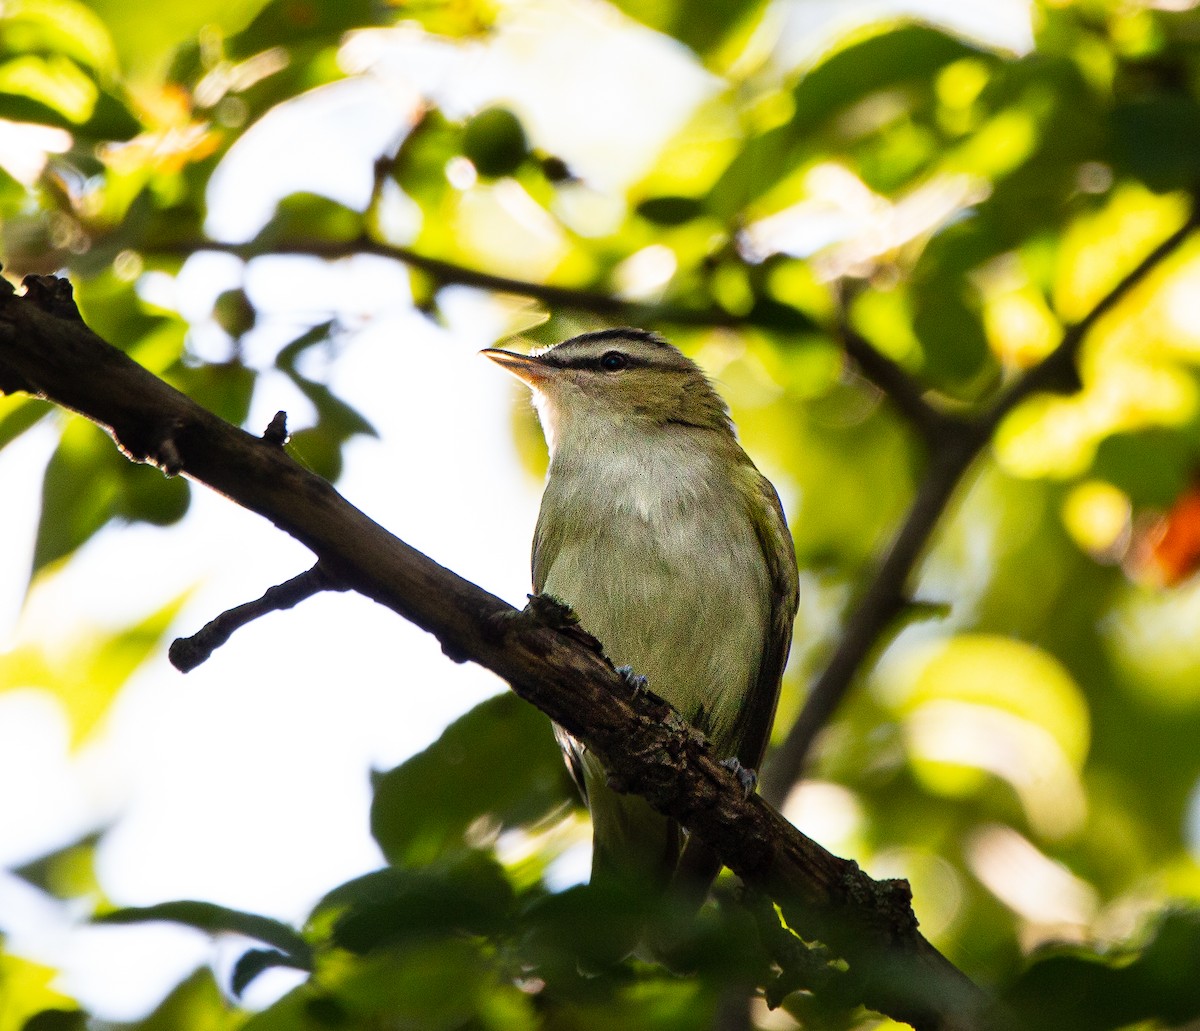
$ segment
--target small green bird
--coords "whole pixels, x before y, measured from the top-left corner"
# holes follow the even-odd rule
[[[656,333],[625,328],[582,334],[530,357],[494,348],[482,352],[531,387],[550,453],[549,470],[533,543],[533,587],[570,605],[586,630],[601,641],[614,665],[628,666],[710,739],[717,756],[736,758],[746,770],[758,767],[768,742],[797,607],[797,569],[793,545],[777,493],[738,444],[726,404],[696,364]],[[568,763],[590,809],[594,831],[592,881],[645,892],[660,890],[675,876],[704,891],[720,868],[715,856],[696,839],[687,840],[678,826],[637,796],[614,792],[599,761],[567,733],[556,730]]]

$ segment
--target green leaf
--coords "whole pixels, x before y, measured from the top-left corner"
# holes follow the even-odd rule
[[[308,969],[308,966],[300,964],[295,956],[273,949],[251,949],[241,955],[235,965],[230,978],[230,990],[236,996],[242,995],[246,988],[262,973],[269,969],[284,967],[294,969]]]
[[[94,867],[95,853],[103,832],[98,831],[85,835],[69,844],[12,869],[13,874],[56,898],[64,900],[88,897],[99,898],[101,894]]]
[[[29,1018],[21,1027],[21,1031],[87,1031],[89,1023],[88,1014],[78,1009],[53,1008],[40,1011]]]
[[[336,480],[342,469],[342,454],[345,443],[355,435],[378,436],[374,426],[356,409],[340,399],[326,386],[304,376],[298,369],[299,358],[310,348],[328,343],[333,323],[327,322],[311,328],[283,348],[276,357],[276,366],[287,375],[312,403],[317,411],[318,425],[292,433],[288,447],[294,456],[311,470],[331,481]]]
[[[0,448],[4,447],[42,419],[51,411],[53,406],[49,402],[36,398],[18,395],[0,396]]]
[[[311,327],[283,347],[276,356],[275,365],[290,376],[298,374],[296,366],[302,355],[310,348],[326,343],[330,338],[334,325],[334,321],[327,321]]]
[[[358,410],[338,398],[326,385],[307,379],[294,371],[289,375],[317,409],[320,429],[334,438],[340,444],[354,435],[379,436],[374,427]]]
[[[462,849],[466,831],[482,817],[506,827],[535,821],[571,799],[564,767],[546,716],[509,692],[484,701],[450,725],[433,745],[377,779],[371,813],[372,832],[390,862],[401,864],[423,863],[443,853]]]
[[[1200,450],[1191,434],[1184,435],[1165,429],[1151,428],[1136,432],[1115,434],[1104,438],[1099,444],[1090,475],[1113,484],[1127,494],[1136,507],[1168,508],[1188,484],[1200,462]]]
[[[279,920],[202,901],[177,900],[144,907],[128,907],[101,914],[93,918],[93,922],[103,924],[132,924],[152,922],[169,922],[181,924],[213,934],[234,933],[262,941],[275,947],[306,967],[311,961],[311,948],[296,930]]]
[[[25,94],[6,90],[0,90],[0,118],[10,121],[52,126],[69,130],[77,129],[76,121],[52,106]]]
[[[131,250],[144,253],[150,266],[176,272],[182,260],[174,254],[204,239],[203,224],[206,214],[203,192],[215,161],[211,159],[192,163],[184,170],[178,182],[183,191],[180,196],[168,199],[145,190],[116,202],[106,214],[119,219],[119,225],[82,259],[90,275],[101,275],[120,251]],[[107,337],[117,346],[121,345],[121,338]],[[91,266],[93,257],[99,267]]]
[[[801,166],[807,153],[820,153],[821,133],[834,116],[875,93],[913,83],[928,91],[932,77],[947,64],[968,57],[987,59],[986,51],[927,25],[910,23],[896,26],[872,26],[871,34],[842,46],[802,76],[791,92],[793,110],[789,120],[749,139],[714,186],[706,204],[710,211],[730,218],[780,182],[783,175]]]
[[[344,466],[342,450],[338,441],[317,427],[309,427],[290,434],[286,446],[288,453],[309,471],[332,483],[339,478]]]
[[[763,0],[715,0],[705,3],[693,3],[686,0],[615,0],[615,5],[629,16],[656,30],[672,36],[703,57],[709,55],[738,30],[756,22],[767,5]]]
[[[250,1017],[245,1024],[239,1025],[242,1031],[336,1031],[340,1028],[358,1028],[364,1025],[352,1023],[346,1009],[332,993],[327,990],[315,988],[311,981],[292,990],[266,1009]]]
[[[446,184],[444,170],[447,162],[462,152],[463,127],[450,121],[436,108],[423,113],[406,135],[397,152],[391,171],[396,182],[408,192],[422,192],[434,184],[443,189]]]
[[[980,132],[969,135],[963,145],[947,154],[943,168],[952,175],[962,171],[983,176],[992,184],[987,202],[974,206],[969,214],[936,234],[920,257],[916,277],[965,277],[970,271],[995,257],[1033,241],[1052,240],[1081,209],[1097,203],[1097,196],[1080,192],[1080,169],[1090,164],[1103,175],[1108,113],[1101,108],[1075,62],[1036,55],[997,67],[978,102],[982,111],[991,113]],[[996,161],[993,147],[980,145],[980,135],[986,136],[1004,123],[1025,128],[1015,133],[1032,130],[1028,153],[1019,160]]]
[[[646,924],[646,915],[653,900],[607,890],[603,887],[590,885],[573,887],[536,900],[525,915],[524,927],[526,936],[524,951],[539,973],[557,986],[573,984],[582,960],[585,969],[600,969],[612,964],[614,956],[620,956],[641,934]]]
[[[266,248],[297,240],[317,240],[331,242],[349,242],[362,238],[364,221],[362,214],[330,199],[316,194],[302,192],[287,196],[279,203],[274,214],[255,239],[255,246]]]
[[[114,517],[168,526],[184,516],[190,502],[190,487],[184,479],[168,479],[152,466],[132,463],[122,456],[109,437],[97,427],[83,419],[71,419],[64,428],[58,448],[51,457],[43,477],[42,504],[34,550],[32,574],[73,553]]]
[[[6,226],[5,240],[12,239],[11,231],[21,224],[21,215],[24,213],[28,219],[29,195],[26,187],[6,171],[0,168],[0,215],[13,222]]]
[[[184,595],[174,599],[135,625],[110,634],[80,631],[73,638],[50,647],[27,643],[0,654],[0,688],[31,687],[42,689],[58,697],[69,720],[72,747],[77,747],[97,725],[124,684],[149,656],[161,650],[163,637],[186,599]]]
[[[84,122],[91,116],[98,96],[98,89],[93,79],[69,58],[55,54],[44,57],[32,54],[22,54],[0,64],[0,92],[27,97],[52,109],[74,126]]]
[[[120,279],[107,266],[101,274],[77,278],[73,283],[76,303],[85,322],[102,338],[128,353],[136,348],[141,341],[173,324],[176,328],[175,351],[171,359],[153,365],[149,370],[161,374],[183,352],[185,327],[181,319],[150,310],[137,293],[134,284]],[[137,220],[150,215],[147,197],[142,202],[146,208],[135,205],[129,212]]]
[[[201,967],[176,986],[150,1015],[135,1024],[136,1031],[217,1031],[234,1026],[228,1007],[210,969]]]
[[[980,314],[964,295],[966,286],[951,279],[950,283],[932,282],[919,284],[912,290],[913,329],[925,354],[925,376],[948,389],[971,380],[978,375],[991,355]]]
[[[432,35],[455,38],[484,36],[493,29],[503,6],[496,0],[457,0],[453,3],[447,3],[443,0],[404,0],[404,14],[406,19],[413,19]]]
[[[76,137],[81,140],[116,141],[128,141],[143,130],[143,125],[136,115],[119,96],[102,87],[98,94],[90,116],[85,123],[77,128]]]
[[[496,960],[481,943],[463,938],[450,938],[421,942],[397,951],[374,955],[348,966],[334,986],[333,1005],[322,1007],[321,1016],[351,1015],[350,1027],[367,1029],[383,1027],[419,1029],[423,1031],[456,1031],[491,1025],[491,1005],[496,997],[518,993],[513,986],[498,983]],[[520,1023],[508,1025],[514,1031],[537,1026],[538,1020],[526,1009]],[[321,1021],[327,1026],[336,1022]]]
[[[109,458],[116,448],[97,428],[81,419],[68,421],[58,447],[48,463],[43,479],[42,506],[35,542],[32,571],[33,575],[49,564],[70,554],[88,540],[116,514],[120,495],[120,470]]]
[[[178,46],[194,38],[207,26],[229,33],[239,31],[264,8],[265,0],[194,0],[189,4],[165,5],[148,0],[89,0],[88,4],[108,28],[122,64],[139,75],[161,73],[167,68],[172,51]],[[300,19],[308,20],[303,11],[319,11],[329,4],[291,4]]]
[[[676,196],[662,196],[645,199],[638,204],[636,210],[639,215],[656,225],[669,226],[681,225],[702,215],[704,211],[702,202],[695,198]]]
[[[1139,178],[1152,190],[1158,192],[1195,188],[1200,160],[1200,105],[1190,96],[1171,94],[1138,99],[1115,107],[1111,115],[1112,159],[1115,170]]]
[[[930,25],[919,23],[891,25],[881,24],[865,30],[871,34],[838,49],[801,78],[792,91],[795,111],[787,127],[793,139],[812,131],[838,112],[876,92],[910,82],[927,83],[941,68],[965,58],[986,59],[989,55],[979,47]]]
[[[182,519],[190,507],[191,487],[187,480],[180,477],[164,477],[150,466],[141,466],[130,464],[130,468],[144,471],[134,475],[127,475],[121,500],[115,514],[128,522],[140,522],[162,527],[173,525]]]
[[[353,29],[388,23],[388,6],[371,0],[340,0],[336,3],[321,2],[299,3],[294,0],[271,0],[267,3],[258,0],[251,5],[257,12],[246,27],[226,40],[227,53],[235,59],[243,59],[276,46],[295,48],[334,48],[344,33]]]
[[[1127,951],[1103,956],[1079,946],[1048,948],[1035,958],[1029,970],[1019,979],[1008,1001],[1029,1031],[1103,1031],[1153,1022],[1155,1026],[1179,1027],[1200,1016],[1200,984],[1195,977],[1195,961],[1200,952],[1200,913],[1192,909],[1166,913],[1149,944],[1131,961]]]
[[[386,868],[356,879],[334,890],[318,904],[311,919],[319,926],[332,919],[333,941],[338,947],[361,953],[405,942],[463,932],[474,935],[496,936],[509,926],[514,912],[514,893],[502,867],[486,853],[472,851],[432,866],[415,869]]]
[[[4,43],[7,50],[41,53],[60,53],[105,75],[116,73],[116,55],[111,36],[104,22],[84,4],[73,0],[27,0],[9,5],[4,14]]]
[[[239,426],[245,423],[257,378],[257,372],[238,361],[187,365],[178,362],[169,372],[173,383],[194,401],[229,423]]]
[[[37,1014],[47,1011],[67,1011],[74,1001],[50,986],[57,980],[56,971],[41,964],[0,951],[0,983],[3,987],[0,997],[0,1028],[4,1031],[17,1031],[28,1020],[36,1019]],[[0,938],[0,949],[4,942]]]

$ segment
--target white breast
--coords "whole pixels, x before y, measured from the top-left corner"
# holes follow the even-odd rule
[[[694,509],[701,496],[708,494],[713,487],[711,461],[707,454],[694,448],[674,446],[658,441],[649,446],[642,441],[611,451],[603,461],[592,464],[593,503],[602,508],[611,506],[615,514],[634,516],[651,525],[655,533],[669,532],[683,518],[696,515]]]
[[[640,436],[600,452],[593,449],[585,464],[553,462],[544,503],[564,524],[563,540],[547,573],[544,589],[573,605],[585,627],[603,642],[612,659],[650,677],[651,688],[673,703],[691,720],[703,709],[710,732],[719,740],[736,715],[741,696],[755,677],[768,621],[769,585],[761,548],[748,515],[731,485],[722,480],[712,458],[691,433],[678,427],[666,427],[662,433]]]

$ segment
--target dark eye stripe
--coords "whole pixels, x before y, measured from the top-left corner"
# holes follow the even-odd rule
[[[556,349],[540,354],[539,359],[546,364],[554,367],[601,371],[606,373],[620,371],[626,369],[646,367],[659,364],[639,355],[633,355],[623,351],[613,350],[607,351],[598,356],[594,354],[574,354],[569,350],[565,353]],[[661,368],[671,368],[667,364]]]

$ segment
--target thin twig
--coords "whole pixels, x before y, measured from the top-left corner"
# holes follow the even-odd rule
[[[878,388],[919,433],[927,449],[932,451],[946,434],[954,432],[958,419],[936,407],[927,400],[920,383],[897,362],[885,354],[852,326],[850,319],[851,304],[866,285],[860,281],[843,281],[832,284],[837,306],[835,332],[837,341],[846,355],[856,364],[863,377]]]
[[[384,243],[366,236],[346,241],[322,240],[283,241],[264,248],[254,243],[237,244],[206,240],[191,240],[170,245],[170,253],[188,254],[205,250],[231,254],[246,260],[271,255],[304,255],[330,260],[364,253],[394,259],[431,277],[439,286],[456,285],[525,297],[542,302],[549,307],[585,312],[633,324],[664,323],[685,326],[738,328],[753,320],[715,305],[700,307],[629,301],[607,292],[535,282],[489,273],[423,254],[405,246]],[[940,435],[952,419],[927,403],[915,378],[847,325],[840,325],[833,336],[864,377],[895,403],[897,409],[926,440]]]
[[[653,320],[680,325],[734,327],[745,324],[745,319],[716,306],[694,307],[655,304],[626,300],[606,292],[536,282],[486,272],[446,260],[426,255],[405,246],[383,243],[365,235],[348,240],[295,240],[274,242],[264,246],[253,242],[241,244],[199,239],[179,242],[155,249],[156,253],[189,254],[206,251],[231,254],[245,260],[276,255],[301,255],[331,260],[365,254],[394,259],[429,276],[440,286],[455,285],[526,297],[540,301],[552,308],[563,308],[635,322]]]
[[[761,789],[766,798],[778,806],[801,774],[815,739],[837,709],[867,657],[908,602],[909,579],[943,513],[975,459],[989,443],[1001,422],[1018,404],[1035,393],[1045,391],[1068,392],[1079,389],[1076,361],[1081,344],[1092,328],[1186,240],[1200,224],[1200,205],[1183,225],[1165,239],[1115,285],[1082,319],[1067,329],[1055,350],[1012,382],[976,420],[957,422],[933,439],[930,459],[910,510],[850,618],[830,661],[814,684],[802,710],[781,745],[774,750],[763,773]]]
[[[309,569],[282,583],[271,587],[259,599],[239,605],[220,614],[190,637],[174,639],[168,650],[169,661],[181,672],[186,673],[203,663],[239,629],[254,620],[268,613],[292,608],[300,602],[324,590],[346,590],[318,563]]]
[[[842,319],[838,327],[838,338],[843,350],[856,364],[864,377],[880,389],[920,434],[923,440],[930,449],[936,448],[941,440],[959,430],[961,422],[957,417],[940,411],[926,400],[916,380],[897,363],[878,349]]]

